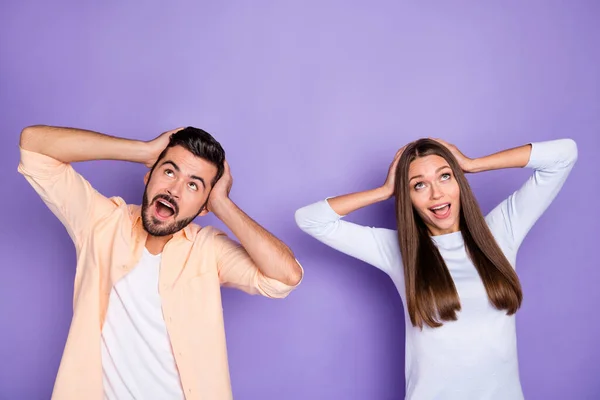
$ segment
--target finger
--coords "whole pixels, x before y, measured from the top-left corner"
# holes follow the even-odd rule
[[[392,169],[395,169],[399,163],[400,158],[402,153],[398,153],[394,159],[392,163]]]
[[[399,149],[398,150],[395,155],[394,158],[394,160],[399,159],[401,156],[406,146],[404,146]]]
[[[445,146],[446,148],[451,149],[453,148],[453,145],[449,143],[442,139],[433,139],[436,141],[441,144]]]
[[[178,127],[180,128],[176,128],[165,132],[162,134],[165,135],[169,136],[185,128],[183,127]]]

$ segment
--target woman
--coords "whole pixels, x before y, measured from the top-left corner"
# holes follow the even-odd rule
[[[522,296],[520,283],[514,269],[518,249],[529,230],[557,195],[577,159],[577,146],[571,138],[529,144],[476,159],[467,158],[456,147],[441,140],[421,139],[399,150],[389,169],[385,184],[375,189],[329,198],[302,208],[296,212],[296,222],[303,231],[335,249],[379,268],[391,277],[402,299],[406,317],[406,399],[505,400],[524,399],[519,379],[516,339],[515,313],[521,304]],[[522,187],[501,203],[484,218],[464,174],[514,167],[529,167],[535,171]],[[363,226],[344,221],[342,217],[360,208],[388,199],[393,195],[396,199],[397,231]]]

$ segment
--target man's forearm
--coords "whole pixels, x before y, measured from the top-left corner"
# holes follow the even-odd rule
[[[147,142],[119,138],[87,130],[46,126],[31,126],[24,129],[21,134],[20,145],[23,149],[43,154],[65,163],[93,160],[119,160],[146,163],[150,157]]]
[[[293,287],[301,281],[302,271],[295,258],[291,249],[253,220],[229,199],[218,203],[218,206],[211,210],[232,232],[239,240],[261,272],[266,276]]]

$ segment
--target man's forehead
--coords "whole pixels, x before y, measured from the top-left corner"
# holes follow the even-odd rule
[[[202,158],[195,155],[188,150],[180,146],[175,146],[168,149],[161,163],[176,164],[173,166],[179,168],[183,173],[196,175],[203,174],[203,175],[208,174],[212,175],[216,174],[217,167],[212,163]]]

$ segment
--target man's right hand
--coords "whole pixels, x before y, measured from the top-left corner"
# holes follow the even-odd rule
[[[171,135],[185,128],[184,127],[180,127],[163,133],[154,139],[147,142],[150,150],[148,160],[144,163],[148,168],[152,168],[156,162],[159,156],[169,143]]]

